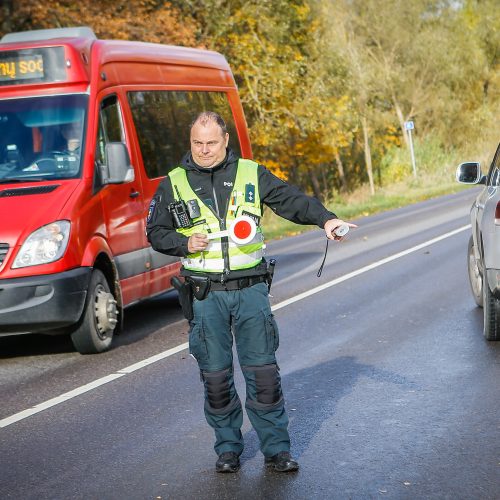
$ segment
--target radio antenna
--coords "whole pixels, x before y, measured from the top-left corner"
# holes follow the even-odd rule
[[[183,201],[178,189],[177,185],[174,185],[175,190],[177,194],[179,201]]]

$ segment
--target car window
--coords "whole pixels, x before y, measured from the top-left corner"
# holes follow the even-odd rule
[[[130,91],[127,96],[131,108],[146,173],[149,178],[155,178],[167,175],[169,171],[178,165],[183,155],[190,149],[189,134],[189,126],[194,117],[201,111],[211,110],[220,114],[226,122],[230,137],[229,146],[239,155],[240,149],[237,134],[233,117],[226,93],[222,92],[187,91]]]
[[[496,152],[492,163],[490,169],[488,176],[488,186],[495,187],[500,186],[500,145],[499,145]]]
[[[499,183],[500,177],[498,168],[494,168],[491,173],[489,185],[493,187],[498,187],[499,185]]]

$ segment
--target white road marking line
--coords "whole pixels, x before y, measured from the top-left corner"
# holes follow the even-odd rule
[[[390,256],[373,263],[319,286],[277,304],[272,307],[273,311],[280,309],[338,284],[376,268],[386,264],[407,255],[415,252],[440,241],[471,228],[470,224],[449,232],[403,251]]]
[[[112,373],[108,375],[56,397],[10,416],[0,420],[0,428],[6,427],[68,400],[90,391],[115,380],[182,351],[188,348],[188,343],[182,344]],[[275,311],[343,282],[376,268],[422,249],[471,228],[470,224],[454,230],[398,253],[373,263],[291,298],[272,306],[272,310]]]
[[[158,361],[171,356],[188,348],[189,344],[187,342],[182,344],[163,352],[146,359],[122,369],[117,372],[121,374],[128,374],[133,372]]]
[[[124,368],[116,372],[101,378],[37,405],[33,407],[0,420],[0,428],[5,427],[52,407],[63,402],[95,389],[110,382],[158,361],[184,350],[188,348],[188,342],[180,345],[158,354],[139,362]]]

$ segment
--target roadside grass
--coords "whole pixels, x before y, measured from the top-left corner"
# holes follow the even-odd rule
[[[408,151],[404,148],[396,146],[388,150],[378,166],[378,179],[382,185],[376,187],[374,196],[370,194],[368,186],[364,185],[347,194],[333,193],[331,199],[325,202],[325,206],[343,220],[350,221],[366,216],[386,211],[444,195],[461,191],[469,188],[455,181],[456,166],[463,160],[473,158],[483,164],[483,174],[487,169],[498,142],[498,138],[486,134],[482,141],[464,146],[460,149],[444,150],[437,138],[431,137],[415,140],[415,152],[418,168],[418,177],[414,178],[408,160]],[[315,229],[315,226],[303,226],[292,223],[275,215],[270,209],[265,209],[262,224],[266,239],[275,239],[298,234]]]
[[[371,196],[368,187],[364,186],[346,195],[336,194],[331,201],[325,203],[328,209],[334,212],[340,218],[349,221],[362,217],[405,206],[418,202],[467,189],[467,187],[443,178],[437,177],[424,180],[408,179],[404,181],[376,189],[375,195]],[[274,214],[272,210],[265,208],[262,224],[266,239],[276,239],[302,233],[316,228],[316,226],[304,226],[292,223]]]

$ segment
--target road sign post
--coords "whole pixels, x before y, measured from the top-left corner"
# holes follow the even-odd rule
[[[409,142],[413,173],[414,177],[417,178],[416,162],[415,159],[413,143],[412,136],[412,131],[414,128],[414,122],[412,121],[406,121],[404,125],[405,125],[405,128],[408,133]]]

